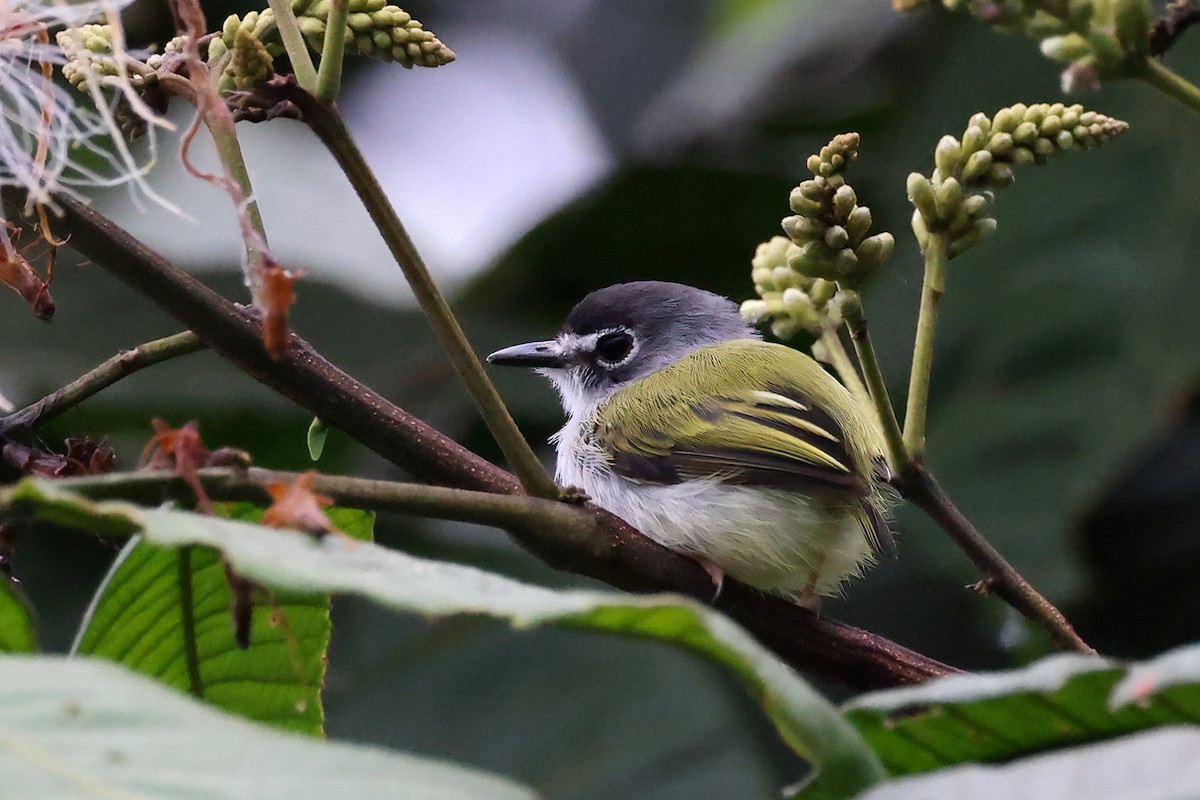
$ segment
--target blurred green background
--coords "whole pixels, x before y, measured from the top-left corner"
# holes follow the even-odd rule
[[[1028,41],[992,32],[966,16],[899,17],[884,0],[472,1],[405,5],[460,56],[448,67],[421,72],[356,62],[343,107],[395,203],[445,286],[480,352],[548,334],[586,291],[632,277],[681,280],[744,300],[753,246],[776,233],[806,156],[840,131],[861,131],[864,148],[850,178],[880,226],[897,234],[898,252],[867,296],[867,308],[893,394],[902,403],[920,284],[920,258],[909,232],[904,177],[931,168],[933,145],[944,132],[960,133],[969,115],[1015,103],[1062,100],[1056,68]],[[935,365],[927,460],[953,497],[996,545],[1106,653],[1133,657],[1200,637],[1200,283],[1200,120],[1140,84],[1122,82],[1080,100],[1131,123],[1130,131],[1109,147],[1023,171],[998,200],[998,235],[951,265]],[[797,777],[797,765],[729,677],[665,647],[555,631],[517,634],[473,619],[430,624],[339,599],[326,698],[330,735],[455,759],[529,781],[554,798],[764,796]],[[499,458],[344,180],[300,125],[281,120],[244,130],[248,158],[276,250],[289,265],[307,269],[293,324],[334,361],[410,410],[491,458]],[[902,557],[874,571],[825,612],[966,668],[1004,667],[1045,652],[1047,644],[997,602],[963,590],[976,574],[943,533],[906,507],[896,521]],[[49,444],[83,433],[110,438],[124,467],[134,466],[153,417],[199,422],[207,444],[245,447],[262,466],[304,469],[307,416],[208,353],[143,371],[59,420],[43,434]],[[94,266],[63,257],[55,285],[58,316],[40,324],[15,297],[0,297],[0,393],[23,405],[120,349],[178,329],[168,318]],[[183,174],[166,140],[154,185],[193,216],[178,220],[118,192],[97,203],[155,246],[240,301],[236,230],[225,198]],[[112,552],[103,544],[65,534],[17,541],[16,573],[38,609],[43,647],[63,650]],[[491,529],[383,516],[377,534],[388,545],[559,586],[585,582],[544,568]],[[496,379],[531,441],[542,442],[561,422],[555,396],[536,376],[498,372]],[[320,469],[396,479],[397,470],[334,431]],[[147,2],[130,13],[134,38],[160,41],[170,33],[164,7]],[[1167,59],[1183,75],[1200,80],[1200,34],[1192,34]],[[247,6],[210,2],[210,27]]]

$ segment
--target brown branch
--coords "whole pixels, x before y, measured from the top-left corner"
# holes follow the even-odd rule
[[[243,371],[423,480],[452,487],[503,494],[519,494],[519,483],[511,474],[477,456],[362,385],[315,352],[309,344],[293,333],[285,359],[273,361],[262,347],[259,323],[251,312],[228,301],[178,269],[103,216],[70,198],[57,198],[64,212],[60,225],[78,251],[143,294],[196,333],[209,346]],[[958,670],[871,633],[819,618],[782,598],[773,597],[728,580],[717,605],[794,667],[861,688],[911,684]],[[706,601],[712,597],[712,584],[706,572],[695,561],[657,545],[608,512],[595,507],[562,505],[562,512],[571,514],[572,524],[512,524],[504,526],[518,543],[552,566],[595,578],[629,591],[673,591]],[[5,196],[5,203],[18,210],[25,197],[16,190]]]
[[[527,493],[547,498],[557,498],[561,491],[537,458],[516,424],[449,306],[433,279],[424,261],[341,116],[332,104],[331,93],[320,99],[288,81],[282,85],[290,91],[290,100],[302,111],[302,118],[333,156],[350,182],[396,261],[428,321],[483,420]],[[335,58],[340,69],[340,50],[332,55],[323,55],[318,76],[318,89],[326,82],[327,59]],[[338,77],[332,79],[335,92]]]
[[[583,517],[575,506],[522,494],[500,494],[416,483],[367,479],[348,476],[312,474],[311,490],[332,499],[336,505],[367,510],[409,514],[431,518],[483,524],[501,527],[526,525],[579,527]],[[190,503],[195,500],[195,489],[178,471],[151,469],[62,479],[55,484],[95,500],[121,499],[152,505],[169,500]],[[271,470],[258,467],[224,466],[198,469],[194,475],[209,498],[215,501],[242,501],[267,505],[273,501],[268,489],[271,484],[294,484],[304,473]]]
[[[1200,21],[1200,4],[1192,0],[1175,0],[1168,5],[1163,15],[1152,24],[1150,33],[1149,50],[1150,55],[1158,57],[1167,52],[1187,29]]]
[[[117,354],[78,378],[37,401],[0,419],[0,435],[19,429],[32,429],[53,419],[128,375],[166,360],[205,349],[205,343],[189,330],[181,333],[148,342]]]
[[[924,466],[919,453],[915,454],[901,436],[880,366],[870,339],[868,324],[859,304],[847,306],[846,321],[858,353],[861,365],[888,442],[889,458],[894,468],[893,484],[902,495],[924,510],[952,539],[981,573],[982,579],[972,587],[982,594],[994,593],[1048,633],[1059,644],[1066,649],[1089,653],[1094,651],[1076,632],[1061,612],[1032,587],[1024,578],[954,505]],[[923,429],[911,444],[919,446],[924,442]]]
[[[1062,613],[1033,587],[999,552],[953,503],[921,461],[911,461],[897,476],[894,483],[904,496],[924,511],[955,541],[976,567],[984,578],[972,587],[983,594],[994,593],[1026,617],[1044,628],[1056,642],[1065,649],[1086,653],[1096,653],[1077,633]]]

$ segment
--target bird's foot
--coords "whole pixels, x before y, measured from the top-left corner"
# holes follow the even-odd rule
[[[799,595],[795,600],[796,604],[809,611],[816,616],[820,617],[821,597],[817,592],[816,587],[819,575],[817,571],[813,571],[809,580]]]
[[[559,495],[559,500],[564,503],[581,505],[587,502],[592,498],[581,488],[574,486],[569,486],[560,488]]]
[[[806,588],[795,600],[796,604],[819,617],[821,605],[821,597],[813,590]]]
[[[725,573],[724,569],[715,563],[703,556],[692,554],[692,558],[698,562],[710,577],[714,587],[714,593],[708,602],[715,603],[722,591],[725,578]]]

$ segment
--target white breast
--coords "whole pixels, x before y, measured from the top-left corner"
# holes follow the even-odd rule
[[[674,550],[700,555],[723,568],[727,574],[752,586],[791,595],[797,594],[815,578],[815,590],[822,595],[837,594],[844,579],[858,575],[872,559],[867,541],[851,505],[843,501],[819,500],[798,491],[731,485],[710,479],[665,486],[644,484],[621,477],[612,471],[605,453],[592,438],[594,413],[574,416],[552,439],[558,450],[556,477],[561,485],[582,488],[595,503],[620,516],[649,537]]]

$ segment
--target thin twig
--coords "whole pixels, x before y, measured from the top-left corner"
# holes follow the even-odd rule
[[[222,176],[209,175],[194,167],[188,158],[188,149],[196,128],[195,121],[184,138],[181,155],[185,168],[193,175],[216,185],[229,195],[234,205],[246,253],[244,264],[246,282],[255,301],[260,300],[262,284],[261,268],[270,257],[266,233],[236,132],[233,114],[214,86],[209,68],[201,55],[198,41],[205,33],[206,21],[198,0],[173,0],[173,5],[188,37],[184,51],[190,87],[181,94],[196,106],[197,121],[202,120],[212,136],[216,153],[223,169]],[[175,84],[164,84],[165,89],[175,88]]]
[[[421,479],[462,488],[507,494],[519,493],[519,482],[509,473],[485,461],[397,407],[336,368],[293,333],[286,357],[274,362],[263,349],[258,319],[182,272],[94,210],[65,196],[57,199],[63,211],[60,228],[72,236],[71,245],[100,266],[139,291],[192,330],[232,364]],[[878,635],[819,618],[787,601],[727,579],[716,606],[742,624],[790,665],[863,689],[916,683],[957,670]],[[585,575],[629,591],[671,591],[708,601],[712,595],[712,583],[704,569],[691,559],[657,545],[609,513],[595,507],[560,504],[574,524],[506,527],[514,540],[552,566]],[[20,209],[25,193],[15,189],[4,192],[5,207]]]
[[[348,0],[330,0],[323,47],[317,75],[315,97],[331,104],[337,97],[340,90],[348,16]]]
[[[148,342],[117,354],[73,381],[35,402],[0,419],[0,433],[20,429],[32,429],[53,419],[125,377],[143,369],[173,358],[203,350],[208,346],[192,332],[187,331]]]
[[[502,528],[519,525],[578,525],[578,509],[568,504],[519,494],[502,494],[406,482],[383,481],[345,476],[315,474],[312,479],[312,490],[333,500],[336,505],[367,510],[410,514],[430,518],[484,524]],[[157,505],[168,499],[189,502],[195,499],[194,488],[176,470],[139,470],[61,479],[55,484],[93,499],[121,499]],[[195,474],[209,499],[216,501],[243,501],[261,504],[273,502],[268,487],[274,484],[292,485],[303,473],[235,466],[202,468]]]
[[[949,534],[970,559],[982,575],[981,589],[994,593],[1030,620],[1040,625],[1063,648],[1085,653],[1096,652],[1076,632],[1061,612],[1031,586],[956,507],[922,463],[918,460],[910,463],[897,477],[895,483],[903,495],[923,510]]]
[[[871,396],[843,344],[837,329],[826,328],[823,332],[818,342],[824,349],[829,361],[838,374],[843,384],[859,402],[869,412],[872,407]]]
[[[1025,579],[973,525],[957,508],[925,468],[920,457],[911,455],[901,434],[871,342],[867,322],[858,305],[847,307],[847,322],[856,345],[865,376],[884,428],[894,471],[893,483],[903,496],[925,511],[952,539],[983,575],[979,586],[994,593],[1029,619],[1044,628],[1055,641],[1065,648],[1082,652],[1095,652],[1077,634],[1061,612],[1032,587]],[[922,314],[927,325],[928,335],[932,337],[934,315]],[[927,343],[931,353],[931,338]]]
[[[300,86],[311,93],[317,88],[317,72],[289,0],[268,0],[270,8],[273,10],[277,27],[293,69],[293,73]]]
[[[352,184],[392,253],[485,422],[528,494],[549,498],[558,497],[558,489],[538,460],[488,377],[451,309],[436,285],[416,247],[356,144],[349,130],[335,109],[302,91],[297,91],[294,100],[305,120],[333,155]]]
[[[1173,46],[1180,36],[1190,27],[1200,21],[1200,4],[1192,0],[1175,0],[1169,3],[1163,15],[1152,24],[1150,33],[1149,52],[1151,56],[1160,56]]]
[[[204,700],[204,691],[200,671],[196,632],[193,587],[193,574],[191,565],[192,547],[186,546],[179,549],[176,554],[181,616],[181,625],[183,637],[183,649],[189,682],[190,693],[198,699]]]
[[[925,266],[904,423],[903,440],[908,459],[919,459],[924,451],[926,422],[938,307],[945,290],[945,277],[947,258],[946,239],[940,234],[931,231],[924,251]]]
[[[860,303],[848,305],[845,311],[847,325],[868,387],[871,400],[874,405],[883,431],[888,452],[888,458],[893,472],[898,472],[908,460],[901,431],[871,339],[866,319]]]
[[[1200,113],[1200,88],[1185,79],[1154,58],[1147,58],[1143,69],[1137,76],[1146,83],[1179,102],[1195,113]]]

